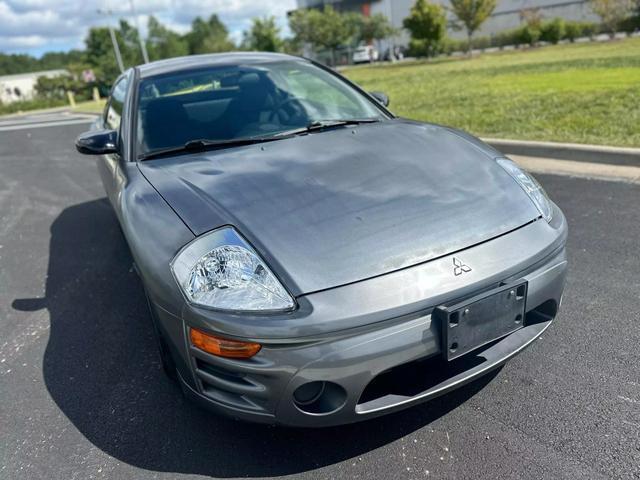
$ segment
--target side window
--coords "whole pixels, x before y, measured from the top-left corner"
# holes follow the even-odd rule
[[[128,83],[128,78],[125,77],[118,81],[114,87],[106,111],[105,124],[109,129],[118,130],[119,128],[125,99]]]

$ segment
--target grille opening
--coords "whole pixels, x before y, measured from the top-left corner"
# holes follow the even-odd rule
[[[203,361],[200,359],[195,359],[197,368],[217,378],[224,380],[228,382],[234,383],[242,385],[253,385],[245,380],[242,375],[231,372],[227,372],[217,368],[208,363]]]
[[[265,409],[263,403],[258,400],[260,399],[252,398],[223,390],[204,381],[202,381],[202,390],[205,395],[220,403],[222,403],[235,408],[239,408],[258,411],[264,411]]]
[[[456,375],[481,364],[486,361],[481,352],[503,339],[498,339],[482,347],[474,352],[470,352],[450,362],[440,355],[419,359],[390,369],[376,376],[367,386],[359,399],[358,405],[390,395],[396,395],[408,397],[412,397],[431,388]],[[551,299],[544,302],[534,309],[527,312],[523,322],[525,326],[546,322],[553,319],[557,315],[558,306],[555,300]]]
[[[468,354],[450,362],[439,355],[423,359],[416,360],[393,368],[378,375],[366,386],[357,404],[362,404],[389,395],[396,395],[410,397],[414,396],[456,375],[485,362],[484,358],[479,355]]]
[[[558,305],[556,301],[551,299],[544,302],[532,310],[527,313],[525,319],[525,325],[532,325],[545,322],[551,320],[556,316],[558,309]]]

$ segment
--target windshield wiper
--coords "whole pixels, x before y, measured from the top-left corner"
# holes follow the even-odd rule
[[[273,136],[267,136],[263,137],[250,137],[235,139],[220,140],[198,139],[191,140],[180,146],[166,148],[153,150],[139,156],[139,160],[147,160],[173,154],[184,153],[197,152],[222,148],[249,145],[271,141],[279,139]]]
[[[353,119],[317,120],[310,123],[304,127],[286,131],[276,134],[276,137],[291,136],[321,131],[336,127],[372,123],[376,123],[381,120],[377,118],[363,118],[361,119]]]
[[[158,149],[150,151],[139,156],[139,160],[147,160],[164,156],[183,153],[197,152],[221,148],[241,146],[280,140],[287,137],[324,130],[336,127],[380,122],[380,119],[374,118],[365,118],[361,119],[319,120],[310,123],[304,127],[281,132],[266,136],[261,136],[221,140],[197,139],[191,140],[180,146]]]

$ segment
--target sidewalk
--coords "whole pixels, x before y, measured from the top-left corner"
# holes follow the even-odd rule
[[[543,142],[488,138],[482,138],[482,140],[505,154],[560,159],[578,162],[585,162],[632,166],[640,166],[640,148],[622,147],[569,143]]]

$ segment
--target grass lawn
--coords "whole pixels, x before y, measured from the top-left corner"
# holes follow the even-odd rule
[[[76,104],[76,107],[72,109],[73,112],[82,113],[94,113],[99,114],[103,112],[105,106],[106,100],[102,98],[99,102],[91,101],[81,102]]]
[[[349,68],[342,73],[366,89],[383,91],[391,97],[391,111],[404,117],[455,126],[480,136],[502,138],[585,143],[625,146],[640,146],[640,37],[611,42],[571,44],[488,54],[470,59],[453,58]]]

